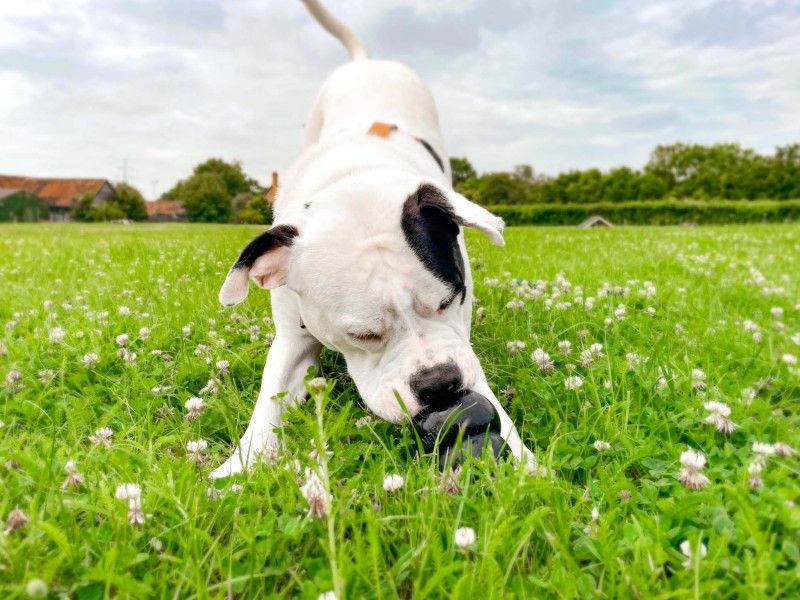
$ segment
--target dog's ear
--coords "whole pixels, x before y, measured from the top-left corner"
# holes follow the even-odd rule
[[[479,205],[471,201],[461,194],[451,189],[445,189],[429,184],[422,184],[415,194],[421,207],[426,205],[435,206],[448,213],[453,220],[459,225],[478,229],[487,235],[495,245],[501,246],[505,244],[502,233],[505,226],[504,221]]]
[[[219,300],[223,305],[232,306],[244,300],[248,292],[248,277],[252,277],[256,284],[263,288],[277,288],[285,283],[288,272],[290,257],[289,249],[298,233],[297,229],[290,225],[277,225],[252,240],[243,250],[229,272],[219,292]]]

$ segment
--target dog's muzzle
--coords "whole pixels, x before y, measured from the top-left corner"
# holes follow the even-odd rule
[[[484,396],[474,391],[461,389],[461,374],[454,362],[419,371],[412,379],[411,388],[425,408],[413,420],[426,452],[438,451],[440,468],[457,467],[468,457],[481,457],[484,447],[488,447],[497,459],[506,452],[505,442],[500,436],[500,418],[492,403]]]

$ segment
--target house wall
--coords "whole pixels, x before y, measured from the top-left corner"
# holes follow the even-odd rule
[[[96,205],[102,204],[106,202],[113,196],[114,192],[113,188],[110,184],[106,182],[95,195],[93,204]]]

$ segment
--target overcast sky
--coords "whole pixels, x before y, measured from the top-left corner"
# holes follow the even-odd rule
[[[361,35],[372,57],[398,59],[416,69],[429,84],[437,101],[449,153],[468,156],[480,171],[507,169],[526,162],[545,174],[581,167],[642,166],[656,143],[737,141],[763,152],[800,139],[800,0],[531,1],[487,0],[328,0],[328,6]],[[344,50],[307,15],[299,2],[290,0],[15,0],[0,2],[0,173],[120,179],[126,161],[129,179],[149,198],[165,190],[208,156],[242,160],[247,173],[266,183],[270,170],[283,170],[299,151],[302,123],[324,75],[347,58]]]

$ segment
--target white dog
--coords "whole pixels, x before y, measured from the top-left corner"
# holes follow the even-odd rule
[[[512,422],[493,393],[470,343],[472,281],[461,226],[477,228],[501,246],[503,221],[454,191],[433,97],[416,73],[399,63],[368,59],[362,44],[350,30],[315,0],[302,0],[317,21],[344,44],[353,60],[335,70],[322,86],[306,124],[303,152],[284,177],[274,205],[275,226],[252,241],[242,252],[222,286],[218,299],[229,307],[247,296],[249,277],[260,287],[271,289],[276,334],[264,367],[261,387],[251,420],[233,455],[210,476],[224,477],[249,467],[264,450],[277,448],[278,440],[274,428],[280,425],[283,405],[275,396],[285,391],[291,399],[304,394],[304,377],[309,367],[317,363],[321,343],[344,354],[348,370],[368,408],[381,418],[397,424],[409,413],[418,425],[438,433],[442,418],[455,406],[466,414],[460,425],[475,421],[483,428],[494,418],[501,436],[514,457],[535,468],[534,455],[524,446]]]

